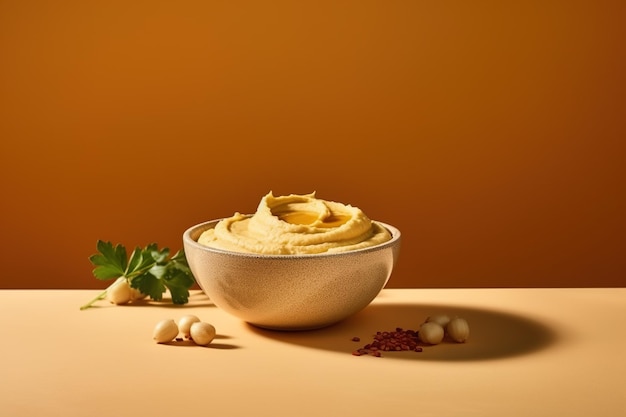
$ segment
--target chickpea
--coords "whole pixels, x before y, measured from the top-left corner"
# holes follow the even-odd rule
[[[434,322],[445,328],[450,321],[450,317],[448,315],[444,314],[438,314],[431,316],[427,317],[426,322]]]
[[[469,327],[468,323],[465,319],[456,317],[451,320],[446,327],[446,331],[449,336],[455,341],[460,343],[464,343],[469,337]]]
[[[190,330],[190,334],[191,338],[196,344],[204,346],[210,344],[216,335],[216,331],[215,327],[208,323],[202,322],[195,322],[191,324]]]
[[[158,343],[166,343],[172,341],[177,336],[179,332],[178,327],[175,322],[171,319],[164,319],[157,323],[154,329],[153,334],[153,339]]]
[[[117,305],[124,304],[128,303],[131,299],[131,288],[128,281],[125,277],[120,277],[107,289],[107,293],[106,298],[112,303]]]
[[[426,322],[421,325],[418,333],[421,341],[428,344],[436,344],[440,343],[443,339],[444,335],[444,328],[436,322]]]
[[[193,323],[200,322],[200,320],[197,316],[193,315],[187,315],[180,318],[178,323],[179,331],[186,339],[190,339],[190,330],[191,326]]]

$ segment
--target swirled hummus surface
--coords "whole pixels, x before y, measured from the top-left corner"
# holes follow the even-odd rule
[[[336,202],[317,199],[314,193],[302,195],[294,194],[276,197],[270,192],[262,198],[255,213],[250,216],[237,212],[231,217],[221,220],[215,227],[204,232],[198,239],[198,243],[208,246],[231,251],[267,254],[306,254],[348,251],[376,245],[391,239],[391,234],[385,228],[369,219],[360,208]]]

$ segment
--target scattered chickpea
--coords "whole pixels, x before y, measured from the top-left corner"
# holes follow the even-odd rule
[[[438,314],[431,316],[427,317],[426,322],[434,322],[438,324],[442,327],[445,328],[450,321],[450,317],[448,315],[444,314]]]
[[[455,341],[460,343],[464,343],[468,339],[469,335],[469,327],[468,323],[465,319],[456,317],[451,320],[446,327],[446,331],[449,336]]]
[[[190,334],[191,338],[196,344],[204,346],[210,344],[216,335],[216,331],[215,327],[208,323],[202,322],[195,322],[191,324],[190,330]]]
[[[429,344],[436,344],[440,343],[443,339],[444,335],[444,328],[440,324],[430,321],[432,322],[426,322],[421,325],[419,331],[419,339],[423,342]]]
[[[112,303],[118,305],[124,304],[128,303],[131,299],[131,288],[128,281],[125,277],[120,277],[107,289],[107,293],[106,298]]]
[[[130,290],[130,301],[141,300],[146,298],[148,296],[147,295],[142,293],[140,290],[131,287]]]
[[[153,334],[153,339],[158,343],[166,343],[171,341],[177,336],[179,332],[178,327],[175,322],[171,319],[164,319],[157,323],[154,329]]]
[[[189,339],[190,337],[190,329],[192,324],[196,322],[200,322],[200,320],[197,316],[193,315],[187,315],[182,317],[181,317],[178,322],[179,332],[182,334],[184,338]]]
[[[119,305],[126,304],[133,301],[144,299],[147,295],[142,293],[137,289],[131,287],[127,278],[123,276],[117,279],[114,283],[109,286],[106,291],[106,299],[113,304]]]

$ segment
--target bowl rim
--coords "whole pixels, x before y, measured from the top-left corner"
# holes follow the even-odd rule
[[[401,239],[401,233],[399,229],[389,224],[379,221],[373,220],[371,221],[383,227],[391,233],[391,239],[376,245],[348,251],[338,252],[327,252],[308,254],[267,254],[231,251],[207,246],[201,244],[197,242],[197,238],[192,237],[196,233],[198,237],[203,232],[228,217],[225,217],[206,221],[196,224],[186,229],[183,233],[183,241],[184,245],[189,245],[197,249],[220,254],[249,258],[262,259],[291,259],[304,259],[349,256],[360,253],[364,253],[378,251],[396,245]]]

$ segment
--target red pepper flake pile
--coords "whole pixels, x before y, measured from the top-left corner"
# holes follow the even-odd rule
[[[396,328],[395,331],[379,331],[373,336],[373,341],[352,352],[352,355],[358,356],[369,355],[377,357],[381,357],[383,351],[408,351],[421,352],[422,348],[419,344],[418,332],[414,330],[404,330],[401,328]],[[360,341],[360,338],[355,336],[352,341]]]

